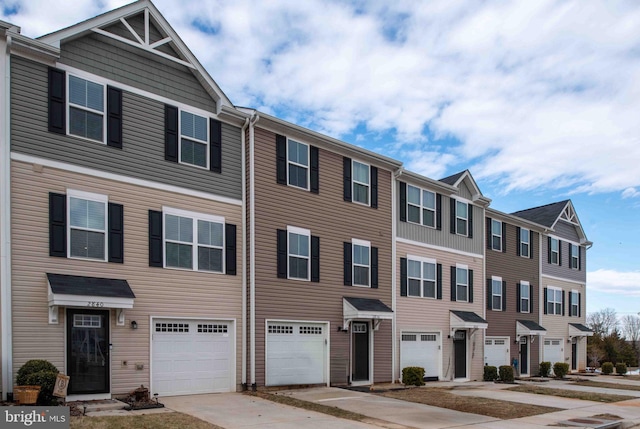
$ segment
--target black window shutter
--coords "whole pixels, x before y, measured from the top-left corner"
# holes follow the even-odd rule
[[[578,312],[577,316],[580,317],[581,317],[581,293],[578,293]]]
[[[530,229],[529,231],[529,258],[532,259],[533,259],[534,251],[534,235],[532,231]]]
[[[107,145],[116,148],[122,148],[122,90],[109,86],[107,88],[107,119],[108,123],[107,130]]]
[[[179,135],[178,124],[178,108],[170,105],[165,105],[165,160],[173,162],[178,162],[178,139]]]
[[[311,146],[310,149],[310,190],[312,193],[319,194],[319,151],[317,147]]]
[[[521,227],[516,227],[516,250],[517,256],[521,256]],[[530,242],[530,248],[532,247]]]
[[[469,289],[468,297],[468,301],[469,303],[473,303],[474,298],[473,287],[473,270],[468,270],[468,291]]]
[[[287,235],[287,231],[279,229],[277,231],[277,278],[288,278],[288,260]]]
[[[371,190],[371,208],[378,208],[378,168],[373,166],[370,167]]]
[[[487,308],[488,310],[492,310],[492,280],[491,278],[487,278]]]
[[[123,205],[114,203],[108,203],[108,226],[109,230],[108,243],[108,261],[116,263],[124,263],[124,244]]]
[[[470,204],[467,204],[468,210],[468,235],[467,233],[468,238],[473,238],[473,208],[474,206]]]
[[[507,226],[505,222],[502,222],[502,252],[505,253],[506,253],[507,245]]]
[[[222,161],[222,129],[221,122],[210,117],[209,123],[210,131],[210,170],[216,173],[221,173]]]
[[[565,299],[565,292],[567,292],[563,290],[562,293],[562,315],[565,316],[566,316]]]
[[[287,185],[287,160],[286,137],[281,135],[276,135],[276,160],[277,182],[278,184]]]
[[[408,265],[407,258],[401,258],[400,261],[401,280],[400,284],[400,288],[401,296],[407,296],[408,294],[408,277],[407,273],[408,269]]]
[[[516,296],[516,312],[519,313],[521,312],[521,284],[519,283],[517,283]]]
[[[486,217],[486,228],[487,232],[486,239],[486,243],[487,249],[492,249],[493,246],[492,243],[493,236],[492,231],[492,220],[490,217]]]
[[[530,285],[529,288],[530,288],[529,299],[529,312],[532,313],[534,312],[534,289],[533,285]],[[546,296],[545,294],[545,298],[546,300]],[[546,308],[546,303],[545,306]]]
[[[437,195],[436,193],[436,229],[438,230],[442,230],[442,195],[438,193]]]
[[[352,202],[352,166],[351,159],[343,156],[343,187],[344,201]]]
[[[352,244],[348,242],[344,242],[343,252],[344,254],[344,285],[348,286],[352,286]]]
[[[50,67],[49,66],[48,73],[48,131],[61,134],[66,134],[66,75],[64,71]]]
[[[456,268],[455,266],[451,266],[451,278],[450,276],[451,292],[450,290],[451,298],[450,296],[451,301],[456,301]]]
[[[507,283],[508,282],[504,281],[502,283],[502,311],[506,311],[507,309]]]
[[[66,194],[49,193],[49,221],[50,225],[49,230],[49,238],[50,256],[57,257],[67,257],[67,250],[66,245],[67,239],[66,222],[67,218],[66,211]]]
[[[546,287],[543,289],[544,293],[543,301],[544,309],[544,314],[548,314],[548,290]]]
[[[579,245],[578,248],[578,270],[582,270],[582,249]]]
[[[558,265],[561,266],[562,266],[562,241],[560,240],[558,240]]]
[[[452,198],[450,198],[450,233],[455,234],[456,232],[456,200]]]
[[[442,266],[441,264],[437,264],[437,299],[442,300]]]
[[[378,288],[379,273],[378,262],[378,247],[371,247],[371,288]]]
[[[163,213],[160,211],[149,210],[149,266],[156,267],[163,267]]]
[[[552,262],[552,248],[551,241],[552,241],[551,237],[547,237],[548,258],[548,263],[551,264]]]
[[[311,282],[320,282],[320,238],[316,236],[311,236]]]
[[[407,221],[407,186],[405,182],[400,181],[399,184],[399,219],[402,223]]]
[[[225,226],[225,273],[228,275],[237,275],[237,229],[236,225],[227,223]]]

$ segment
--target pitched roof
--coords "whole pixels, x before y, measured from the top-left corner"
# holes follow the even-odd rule
[[[134,294],[126,280],[88,277],[47,273],[47,278],[52,291],[54,294],[72,295],[95,296],[115,298],[135,298]]]
[[[531,331],[546,331],[546,329],[534,321],[530,320],[522,320],[518,319],[517,322],[519,323],[523,326]]]
[[[464,322],[477,323],[482,323],[486,324],[488,322],[480,316],[474,312],[454,310],[450,310],[451,314],[452,313]]]
[[[465,170],[452,175],[438,180],[440,181],[447,184],[455,186],[458,181],[468,170]]]
[[[570,323],[571,326],[582,332],[594,332],[590,328],[582,324],[578,323]]]
[[[510,213],[513,215],[539,224],[549,228],[553,227],[553,226],[569,202],[571,200],[566,200],[558,202]]]
[[[387,312],[393,312],[393,310],[383,303],[378,299],[363,298],[345,297],[343,298],[357,310],[360,311]]]

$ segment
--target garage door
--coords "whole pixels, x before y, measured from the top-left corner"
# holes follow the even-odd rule
[[[508,337],[502,338],[488,338],[485,339],[485,365],[499,367],[505,365],[510,365],[509,345],[509,341]]]
[[[266,342],[266,384],[270,386],[308,384],[326,384],[326,352],[327,324],[296,322],[269,322],[267,327]]]
[[[186,320],[154,320],[152,340],[152,373],[153,393],[157,392],[160,396],[223,392],[231,391],[235,386],[232,369],[234,360],[233,340],[234,336],[232,323],[228,321]]]
[[[564,362],[563,340],[557,339],[546,339],[544,342],[544,349],[543,351],[544,355],[543,360],[546,361],[551,362],[551,366],[553,369],[553,364],[557,362]]]
[[[440,345],[440,337],[439,333],[418,332],[414,333],[410,332],[406,332],[401,335],[401,369],[410,366],[416,366],[425,368],[425,378],[434,379],[438,379],[440,371],[440,358],[441,354]]]

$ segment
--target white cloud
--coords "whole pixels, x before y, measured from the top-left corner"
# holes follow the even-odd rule
[[[392,143],[380,149],[407,162],[407,167],[437,178],[454,169],[470,168],[477,179],[491,180],[505,192],[545,187],[565,192],[624,192],[623,196],[633,196],[640,184],[640,121],[636,120],[640,105],[640,25],[640,4],[635,2],[557,1],[473,3],[449,0],[422,2],[400,0],[392,3],[380,0],[349,4],[336,1],[194,1],[156,0],[157,6],[235,104],[269,110],[286,119],[340,138],[358,130],[359,144],[378,149],[380,135],[390,133]],[[23,26],[25,33],[34,36],[77,22],[122,4],[118,1],[75,0],[18,2],[11,0],[3,2],[6,10],[19,3],[18,14],[0,18]],[[460,140],[459,146],[447,146],[437,139]]]
[[[605,292],[609,294],[631,297],[640,297],[640,271],[621,272],[613,270],[601,269],[587,273],[587,285],[590,291],[594,291]]]
[[[640,197],[640,190],[639,192],[636,188],[630,187],[625,189],[624,189],[622,193],[622,197],[626,199],[627,198],[629,198]]]

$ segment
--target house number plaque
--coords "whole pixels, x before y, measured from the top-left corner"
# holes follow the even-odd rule
[[[90,307],[104,307],[104,302],[89,301],[88,303],[87,301],[87,306]]]

